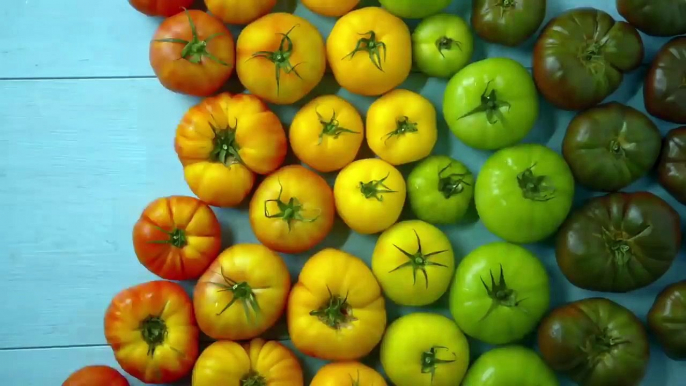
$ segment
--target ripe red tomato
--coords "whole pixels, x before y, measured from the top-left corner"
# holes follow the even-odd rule
[[[84,367],[74,372],[65,380],[62,386],[129,386],[129,382],[116,370],[108,366],[100,365],[93,365]]]
[[[160,16],[167,17],[172,16],[180,12],[185,8],[189,8],[193,4],[194,0],[129,0],[129,3],[138,11],[149,16]]]
[[[149,53],[151,66],[162,85],[168,89],[180,93],[201,97],[213,94],[231,77],[235,64],[235,47],[232,34],[222,22],[207,13],[196,10],[190,10],[165,19],[161,24],[152,39]]]

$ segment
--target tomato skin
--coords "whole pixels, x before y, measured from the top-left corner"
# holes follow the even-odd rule
[[[156,16],[169,17],[181,12],[186,8],[190,8],[194,1],[195,0],[129,0],[129,3],[138,11],[149,16]]]
[[[198,354],[198,331],[190,298],[181,286],[173,282],[159,280],[143,283],[123,290],[114,297],[105,314],[104,327],[106,341],[110,345],[119,364],[126,372],[145,383],[154,384],[161,384],[174,382],[186,376],[192,369]]]
[[[411,71],[412,61],[411,38],[408,26],[400,19],[379,7],[364,7],[348,13],[337,20],[326,42],[326,51],[329,65],[338,84],[352,93],[368,96],[377,96],[385,93],[393,89],[405,81]],[[364,39],[372,39],[369,32],[373,32],[376,46],[379,55],[372,55],[377,59],[371,60],[369,52],[365,48],[367,44],[361,44],[362,49],[355,52],[356,46]]]
[[[369,267],[360,259],[343,251],[327,248],[310,257],[301,270],[298,281],[291,290],[288,303],[288,330],[292,342],[297,349],[307,355],[327,360],[353,360],[368,355],[381,340],[386,326],[386,317],[385,302],[378,283]],[[328,305],[333,316],[331,326],[324,322],[325,317],[311,314],[313,312],[324,312]],[[333,308],[334,303],[339,306]]]
[[[436,111],[432,103],[421,95],[408,90],[396,89],[375,100],[368,109],[366,123],[366,139],[371,150],[382,159],[393,165],[399,165],[416,161],[429,155],[432,151],[437,140]]]
[[[469,62],[473,53],[473,37],[468,24],[460,16],[447,14],[439,14],[427,18],[421,21],[412,34],[413,59],[418,68],[426,75],[435,77],[448,78],[455,74]]]
[[[185,179],[193,193],[209,205],[224,207],[235,207],[242,203],[252,189],[255,179],[255,174],[267,174],[277,169],[284,161],[287,150],[287,139],[279,118],[260,100],[252,95],[223,93],[214,97],[206,98],[197,105],[189,109],[182,119],[176,131],[175,148],[181,162],[184,166]],[[223,145],[228,148],[222,160]]]
[[[686,331],[683,327],[686,323],[686,281],[682,281],[672,284],[664,288],[655,299],[653,304],[648,314],[648,324],[652,333],[656,336],[662,348],[670,359],[679,360],[686,360]]]
[[[205,4],[210,12],[225,23],[239,25],[245,25],[269,13],[277,3],[277,0],[252,0],[248,1],[238,0],[205,0]]]
[[[298,158],[307,165],[320,172],[330,172],[339,170],[354,160],[358,153],[364,136],[364,126],[360,114],[353,105],[336,95],[324,95],[314,99],[304,106],[297,112],[289,129],[289,139],[291,147]]]
[[[536,32],[543,22],[546,12],[546,0],[522,0],[507,2],[500,0],[475,0],[473,4],[471,22],[480,38],[488,42],[514,47],[523,43]]]
[[[334,193],[337,213],[349,228],[361,234],[373,234],[383,231],[395,223],[400,216],[405,202],[406,194],[406,185],[403,176],[395,167],[380,159],[361,159],[353,162],[344,168],[337,176],[334,186]],[[373,185],[377,186],[376,190],[377,194],[371,194],[367,198],[366,193],[372,192]]]
[[[546,364],[536,352],[523,346],[512,345],[493,349],[480,356],[469,369],[461,386],[497,386],[514,384],[518,386],[558,386],[559,384],[555,374]]]
[[[359,362],[334,362],[326,365],[319,369],[309,386],[335,386],[346,385],[352,382],[352,385],[360,385],[387,386],[387,383],[381,375],[373,369]]]
[[[619,14],[635,27],[648,35],[659,36],[669,36],[686,34],[686,2],[682,1],[664,0],[617,0],[616,3]]]
[[[302,0],[303,5],[313,12],[323,16],[334,17],[340,17],[353,10],[361,0]]]
[[[202,352],[197,361],[193,370],[192,386],[243,385],[288,386],[303,386],[303,374],[301,366],[294,354],[286,347],[275,341],[267,341],[257,338],[242,344],[231,341],[217,341],[213,343]],[[251,380],[261,380],[265,383],[245,383]]]
[[[561,156],[547,147],[536,144],[522,144],[501,150],[491,156],[482,167],[475,185],[475,204],[479,216],[488,230],[507,241],[517,243],[533,243],[551,236],[564,221],[571,208],[574,192],[574,179],[568,166]],[[542,181],[537,180],[545,175]]]
[[[231,76],[235,65],[235,47],[232,34],[223,23],[207,13],[196,10],[190,10],[167,18],[162,22],[151,40],[149,53],[151,66],[162,85],[169,90],[179,93],[201,97],[210,96],[220,89]],[[195,27],[198,41],[209,40],[204,47],[198,45],[198,49],[213,56],[203,55],[198,63],[192,63],[193,57],[190,53],[184,57],[183,50],[187,45],[183,43],[158,41],[162,39],[180,39],[188,42],[193,41],[194,35],[191,26],[191,20]]]
[[[424,0],[420,2],[413,0],[379,0],[379,1],[383,7],[393,14],[399,17],[413,19],[422,19],[437,13],[446,8],[450,4],[452,0]]]
[[[686,124],[686,75],[683,74],[686,67],[686,37],[682,36],[672,39],[660,48],[651,65],[646,76],[644,84],[644,101],[647,112],[653,116],[673,123]]]
[[[241,82],[251,93],[271,103],[283,105],[293,104],[308,94],[322,80],[326,66],[326,58],[324,41],[318,29],[305,19],[289,13],[270,13],[256,20],[243,29],[238,38],[236,48],[237,74]],[[279,63],[278,82],[276,74],[277,62]],[[267,57],[274,54],[274,62]],[[278,55],[281,60],[275,59]]]
[[[331,232],[335,215],[334,200],[331,188],[321,176],[299,165],[289,165],[278,170],[265,178],[256,190],[250,203],[249,212],[250,222],[255,236],[262,244],[275,251],[292,254],[305,252],[320,243]],[[279,208],[282,204],[289,208]],[[287,219],[284,214],[291,217]]]
[[[387,375],[395,386],[450,386],[459,385],[467,370],[469,362],[469,347],[467,339],[454,322],[442,315],[431,313],[423,313],[419,312],[403,316],[396,320],[388,327],[381,344],[380,356],[382,365]],[[443,363],[435,363],[431,372],[432,366],[428,365],[426,353],[433,352],[432,360],[443,360],[449,362]]]
[[[657,169],[659,182],[665,189],[669,193],[682,204],[686,205],[686,126],[670,130],[665,137],[663,142],[662,151]]]
[[[94,365],[81,368],[70,375],[61,386],[129,386],[129,382],[116,370],[108,366],[100,365]]]
[[[184,280],[197,279],[217,256],[221,248],[221,228],[216,216],[209,206],[196,198],[184,196],[171,196],[156,199],[147,206],[134,226],[133,231],[133,237],[134,249],[139,260],[148,270],[164,279],[171,280]]]
[[[470,253],[458,264],[450,295],[450,310],[460,329],[470,336],[490,344],[503,344],[513,342],[522,338],[534,329],[547,310],[550,303],[550,287],[548,274],[538,258],[521,246],[504,242],[494,242],[481,246]],[[496,298],[496,293],[509,290],[514,291],[505,299]]]

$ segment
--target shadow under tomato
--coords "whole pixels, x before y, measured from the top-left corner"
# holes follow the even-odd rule
[[[208,10],[207,6],[206,5],[205,0],[195,0],[193,4],[191,5],[191,9],[201,10],[202,11],[207,12]]]
[[[557,111],[542,95],[539,95],[539,116],[533,128],[522,141],[522,143],[535,143],[545,145],[549,143],[556,130],[556,124],[555,115]],[[555,144],[551,148],[559,149]]]
[[[294,13],[297,7],[297,0],[279,0],[276,6],[272,9],[271,13],[283,12],[290,13]]]

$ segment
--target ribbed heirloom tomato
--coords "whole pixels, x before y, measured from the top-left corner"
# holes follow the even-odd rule
[[[188,8],[193,4],[194,0],[129,0],[129,3],[138,11],[149,16],[160,16],[167,17],[172,16],[184,10],[184,8]]]
[[[230,24],[234,24],[245,25],[269,13],[276,4],[278,0],[252,0],[248,1],[242,0],[204,0],[209,11],[224,22]]]
[[[181,162],[184,166],[185,179],[194,194],[210,205],[224,207],[234,207],[240,204],[251,191],[257,174],[268,174],[275,170],[283,163],[287,150],[287,139],[279,118],[261,101],[253,95],[223,93],[214,97],[207,98],[187,111],[176,130],[175,148]]]
[[[174,382],[182,378],[190,372],[198,355],[198,330],[193,312],[191,300],[182,287],[173,282],[159,280],[144,283],[123,290],[114,297],[106,312],[104,320],[104,328],[106,340],[111,347],[120,366],[128,373],[145,383],[161,384]]]
[[[313,12],[324,16],[335,17],[341,16],[349,12],[356,7],[360,0],[302,0],[302,3]]]
[[[383,377],[373,369],[359,362],[347,361],[342,362],[336,362],[330,363],[324,366],[318,371],[309,386],[338,386],[345,385],[360,386],[364,385],[377,386],[387,386]]]
[[[84,367],[74,372],[65,380],[62,386],[129,386],[129,382],[116,370],[108,366],[100,365],[93,365]]]

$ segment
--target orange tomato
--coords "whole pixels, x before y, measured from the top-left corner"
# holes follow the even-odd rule
[[[342,386],[355,385],[383,386],[387,385],[383,377],[376,371],[370,367],[358,362],[348,361],[350,362],[338,362],[330,363],[322,367],[316,374],[309,386]]]
[[[409,75],[412,64],[412,46],[409,28],[402,20],[379,7],[365,7],[346,14],[336,22],[326,42],[328,62],[337,82],[344,88],[353,93],[369,96],[376,96],[388,92],[402,83]]]
[[[215,339],[244,340],[256,337],[275,324],[284,311],[291,284],[288,268],[280,256],[263,245],[255,244],[237,244],[223,251],[202,276],[196,285],[193,298],[195,313],[200,329],[208,336]]]
[[[220,225],[213,211],[204,203],[196,198],[183,196],[171,196],[157,199],[147,206],[134,226],[133,231],[134,250],[140,262],[153,273],[167,280],[186,280],[198,278],[212,261],[217,257],[221,248],[221,230]]]
[[[302,3],[313,12],[324,16],[335,17],[341,16],[349,12],[356,7],[360,0],[302,0]]]
[[[84,367],[71,374],[64,382],[61,386],[129,386],[129,382],[116,370],[108,366],[100,365],[93,365]]]
[[[276,4],[277,0],[251,0],[247,1],[243,0],[204,0],[209,11],[224,22],[230,24],[246,25],[264,15],[268,14]]]
[[[321,172],[329,172],[341,169],[354,160],[360,148],[364,134],[362,118],[353,105],[336,95],[325,95],[314,99],[299,110],[295,116],[289,130],[289,138],[292,149],[298,158],[309,166]]]
[[[281,123],[276,115],[261,101],[255,95],[223,93],[214,97],[206,98],[199,104],[189,109],[181,121],[176,131],[175,148],[184,169],[185,178],[190,188],[197,197],[210,205],[224,207],[235,207],[245,199],[252,189],[255,179],[255,173],[268,174],[275,170],[283,163],[287,150],[287,139]]]
[[[190,298],[179,284],[167,281],[152,281],[131,287],[120,292],[114,297],[105,314],[104,325],[106,341],[111,347],[120,366],[128,373],[145,383],[157,384],[174,382],[186,376],[191,370],[198,355],[198,329],[196,325]]]
[[[243,29],[238,38],[236,49],[237,53],[237,73],[240,80],[249,92],[269,102],[277,104],[292,104],[304,97],[320,82],[325,72],[326,62],[324,42],[320,33],[309,21],[289,13],[271,13],[253,22]]]

